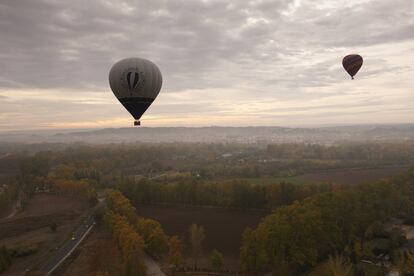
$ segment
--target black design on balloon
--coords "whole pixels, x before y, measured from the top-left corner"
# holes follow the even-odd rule
[[[134,119],[139,120],[146,110],[147,110],[154,100],[153,98],[137,97],[127,97],[125,98],[120,98],[118,99],[121,103],[129,112],[134,118]]]
[[[139,79],[139,75],[138,72],[128,72],[127,75],[127,81],[129,90],[132,90],[136,88],[138,84]]]

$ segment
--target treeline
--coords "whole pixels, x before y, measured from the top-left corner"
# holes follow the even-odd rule
[[[137,181],[131,178],[126,178],[119,180],[116,187],[136,205],[143,204],[164,203],[194,205],[202,205],[226,207],[260,209],[274,209],[280,206],[290,204],[296,200],[301,200],[312,195],[333,190],[333,186],[329,184],[325,184],[303,185],[284,182],[269,184],[255,184],[248,181],[241,180],[221,181],[212,182],[193,179],[189,179],[171,183],[167,183],[143,179]]]
[[[13,205],[16,201],[18,198],[19,193],[18,186],[16,181],[8,181],[6,186],[4,187],[6,188],[0,188],[0,218],[1,218],[7,215],[7,214],[11,209]]]
[[[51,187],[55,193],[66,196],[71,196],[79,198],[87,202],[92,206],[97,203],[97,194],[93,184],[89,181],[85,179],[79,180],[75,180],[57,179],[52,181]]]
[[[96,204],[97,200],[96,188],[99,188],[100,175],[95,169],[88,166],[79,166],[62,164],[52,167],[50,157],[51,153],[46,153],[42,152],[31,156],[20,157],[17,174],[13,179],[9,181],[6,189],[0,193],[0,217],[2,211],[8,210],[13,203],[19,200],[22,208],[25,208],[30,198],[37,192],[44,192],[46,191],[78,198],[92,205]]]
[[[134,228],[128,221],[126,217],[114,212],[110,210],[106,212],[104,217],[104,221],[107,226],[111,232],[113,238],[116,242],[121,252],[124,267],[124,271],[123,275],[146,275],[146,267],[142,260],[143,258],[144,241],[142,237],[138,234]]]
[[[383,162],[403,162],[412,161],[414,158],[414,142],[402,142],[398,143],[386,142],[362,142],[344,143],[346,142],[328,146],[316,144],[299,144],[295,143],[281,144],[268,144],[266,150],[266,155],[269,157],[285,159],[307,159],[330,160],[361,160]]]
[[[152,176],[169,171],[184,172],[205,179],[246,178],[273,177],[295,175],[317,170],[324,170],[357,167],[367,167],[391,165],[410,164],[414,159],[414,142],[406,142],[370,142],[340,143],[333,145],[308,144],[302,143],[264,145],[260,144],[216,144],[194,143],[166,143],[154,144],[150,143],[134,144],[87,145],[71,144],[62,149],[51,146],[52,151],[42,151],[32,155],[27,155],[20,153],[10,154],[0,159],[0,165],[4,165],[11,170],[15,170],[16,164],[30,156],[42,159],[46,157],[48,161],[44,169],[65,165],[75,169],[77,178],[92,178],[104,185],[110,186],[113,178],[131,174]],[[41,159],[35,162],[40,165]]]
[[[324,171],[340,169],[374,167],[389,164],[393,162],[384,163],[362,160],[329,160],[307,159],[289,159],[269,158],[257,156],[254,160],[247,160],[243,159],[212,162],[201,167],[194,167],[194,173],[203,179],[213,180],[216,179],[247,178],[255,178],[288,177],[318,171]]]
[[[104,216],[104,221],[110,230],[114,239],[117,243],[122,255],[126,275],[145,275],[146,267],[142,260],[143,253],[144,251],[152,257],[156,259],[161,259],[165,258],[170,265],[175,269],[182,265],[182,243],[177,236],[169,237],[165,234],[159,222],[149,219],[138,217],[135,212],[135,209],[127,198],[123,196],[121,192],[108,189],[106,193],[107,210]]]
[[[385,227],[384,223],[388,222],[392,217],[414,217],[414,170],[410,170],[407,174],[396,178],[391,181],[360,185],[344,190],[319,194],[278,209],[272,214],[267,216],[255,230],[247,229],[244,234],[240,256],[244,270],[249,274],[257,275],[271,270],[278,275],[297,275],[311,269],[321,262],[336,254],[340,254],[353,265],[352,270],[359,275],[366,275],[358,271],[360,260],[378,261],[379,256],[390,256],[392,261],[398,262],[397,257],[392,254],[394,249],[398,248],[405,241],[402,232],[396,228]]]
[[[86,166],[84,168],[62,164],[58,166],[48,174],[47,183],[45,188],[49,188],[56,193],[62,195],[75,197],[87,202],[92,206],[97,203],[97,194],[96,189],[100,187],[99,182],[100,178],[100,174],[95,170],[90,168]]]
[[[43,154],[37,154],[33,156],[23,156],[19,155],[19,157],[13,156],[7,156],[4,160],[0,161],[0,165],[6,165],[1,169],[9,168],[13,173],[16,169],[15,175],[9,177],[9,179],[4,181],[5,186],[0,186],[0,218],[6,215],[17,201],[20,201],[20,206],[24,208],[35,191],[37,187],[43,187],[46,182],[48,171],[49,173],[49,165],[47,157]]]

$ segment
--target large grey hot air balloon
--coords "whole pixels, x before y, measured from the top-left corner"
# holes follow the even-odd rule
[[[135,119],[134,125],[140,125],[140,118],[153,102],[159,93],[162,85],[162,76],[160,71],[154,63],[148,60],[139,58],[126,58],[115,63],[112,67],[109,73],[109,81],[111,89],[117,98]]]

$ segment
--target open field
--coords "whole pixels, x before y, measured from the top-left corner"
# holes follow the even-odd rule
[[[345,184],[345,185],[352,184],[359,184],[365,182],[371,182],[380,180],[387,179],[395,175],[403,172],[407,170],[407,167],[387,167],[383,168],[361,169],[349,169],[335,170],[323,172],[318,172],[305,174],[289,178],[286,178],[286,180],[290,180],[294,182],[307,183],[318,183],[325,182],[323,183]]]
[[[255,179],[245,179],[248,181],[252,181],[256,183],[268,184],[271,183],[285,181],[297,184],[306,184],[325,183],[342,184],[346,185],[353,184],[360,184],[360,183],[377,181],[389,178],[403,172],[407,171],[410,166],[394,166],[396,167],[372,168],[364,168],[342,169],[324,171],[308,173],[289,177],[261,178]]]
[[[56,247],[60,245],[70,234],[86,207],[80,202],[70,198],[47,194],[38,194],[33,197],[25,210],[17,214],[12,218],[4,220],[0,223],[0,244],[12,248],[18,247],[23,248],[35,248],[36,252],[27,256],[14,259],[11,267],[1,275],[24,275],[26,270],[32,268],[46,260]],[[58,224],[56,232],[51,231],[49,226],[53,220]]]
[[[76,212],[83,209],[85,207],[84,204],[77,200],[73,199],[69,197],[58,196],[56,195],[43,193],[35,195],[30,201],[25,211],[17,215],[16,214],[16,218],[20,218],[37,216],[52,215],[57,214],[66,213],[71,211]]]
[[[191,258],[189,258],[189,227],[193,222],[204,226],[206,237],[203,243],[203,259],[200,263],[200,267],[209,267],[208,257],[213,249],[216,249],[223,253],[225,260],[225,267],[235,269],[239,269],[239,251],[241,244],[242,233],[246,227],[256,227],[262,217],[266,216],[266,212],[233,210],[220,208],[194,207],[160,206],[138,206],[137,211],[138,215],[149,218],[155,219],[159,221],[168,235],[177,235],[181,238],[185,245],[185,250],[187,257],[188,265],[191,265]]]

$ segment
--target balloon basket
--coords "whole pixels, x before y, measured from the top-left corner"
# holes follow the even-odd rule
[[[142,123],[138,120],[137,120],[135,121],[134,122],[134,126],[140,126],[141,124]]]

